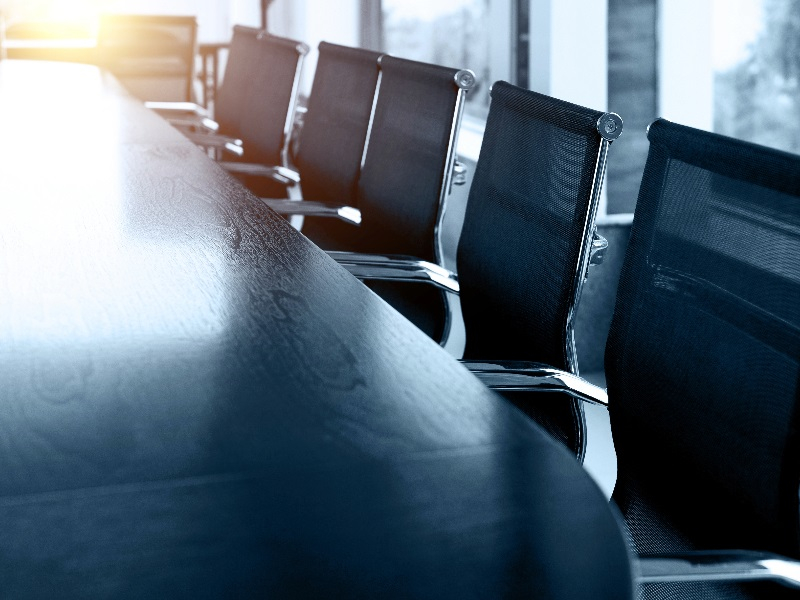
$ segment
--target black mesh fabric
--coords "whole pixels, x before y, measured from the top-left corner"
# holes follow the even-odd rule
[[[303,46],[299,41],[263,34],[258,37],[256,61],[248,72],[249,84],[240,119],[240,136],[244,143],[246,161],[270,165],[282,164],[281,154],[286,141],[286,128],[287,118],[293,109],[295,81],[304,52],[299,49]]]
[[[591,203],[591,190],[600,144],[596,126],[602,112],[590,110],[498,81],[492,88],[492,103],[479,159],[470,192],[457,255],[462,307],[467,335],[465,357],[540,361],[561,369],[569,369],[566,353],[569,309],[575,301],[576,283],[584,226]]]
[[[456,111],[458,88],[455,82],[456,69],[385,56],[381,60],[381,77],[366,158],[358,184],[358,198],[363,218],[357,249],[364,252],[409,254],[432,262],[436,261],[434,231],[439,213],[440,195],[446,171],[446,163]]]
[[[141,15],[101,14],[98,34],[97,53],[100,64],[109,70],[134,94],[144,100],[173,101],[190,101],[192,97],[192,85],[194,81],[194,64],[197,47],[197,19],[193,16]]]
[[[358,207],[356,188],[379,73],[378,60],[380,53],[322,42],[319,46],[319,56],[300,139],[295,165],[301,175],[303,196],[307,200],[339,203]],[[324,249],[348,249],[351,238],[354,234],[354,227],[337,219],[305,217],[302,232]]]
[[[626,518],[636,550],[643,553],[726,548],[765,550],[800,557],[797,502],[800,477],[797,410],[800,388],[800,157],[659,120],[649,127],[650,146],[605,355],[613,437],[618,458],[618,480],[613,497]],[[778,586],[661,585],[644,587],[645,598],[778,598],[784,591]]]
[[[437,263],[435,230],[439,216],[441,191],[448,167],[447,162],[452,132],[457,116],[457,101],[459,90],[455,82],[456,69],[386,56],[381,58],[381,76],[366,157],[358,184],[358,204],[362,211],[362,224],[349,249],[372,253],[404,254]],[[445,327],[446,305],[443,293],[432,285],[369,281],[367,285],[434,339],[441,339]]]
[[[464,358],[480,360],[497,359],[539,361],[564,370],[573,370],[566,355],[573,336],[569,308],[577,303],[576,275],[584,236],[584,226],[591,207],[591,192],[601,139],[596,128],[601,113],[501,82],[494,83],[484,140],[470,192],[457,258],[466,341]],[[506,396],[581,457],[583,453],[584,421],[581,404],[565,397],[515,393]]]
[[[240,120],[243,110],[244,102],[248,93],[251,71],[255,69],[257,62],[257,37],[259,33],[258,29],[238,25],[234,27],[223,78],[215,98],[214,117],[220,126],[220,132],[228,136],[239,137],[241,133]]]

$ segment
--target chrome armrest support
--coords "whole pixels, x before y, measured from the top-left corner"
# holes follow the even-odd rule
[[[323,217],[333,217],[355,225],[360,225],[361,221],[361,214],[359,210],[350,206],[328,204],[320,202],[261,198],[270,208],[282,215],[297,215]]]
[[[520,391],[561,392],[590,403],[608,406],[608,398],[606,390],[589,382],[578,376],[568,372],[553,368],[545,364],[525,361],[485,361],[463,360],[461,362],[489,388],[504,391]]]
[[[356,253],[352,252],[328,251],[329,255],[342,265],[352,274],[361,279],[368,279],[392,281],[417,281],[429,283],[449,292],[458,293],[460,289],[456,274],[438,265],[409,256],[393,255],[377,255]]]
[[[192,102],[169,102],[147,101],[143,104],[148,108],[157,112],[166,113],[187,113],[205,117],[209,116],[208,110],[197,104]]]
[[[596,232],[594,232],[590,252],[590,265],[599,265],[604,261],[606,252],[608,247],[608,240]]]
[[[726,582],[771,580],[789,587],[800,589],[800,561],[770,553],[734,550],[736,551],[701,551],[662,555],[646,555],[638,557],[638,583],[711,581]]]
[[[240,139],[233,138],[216,134],[196,132],[184,132],[185,136],[197,145],[209,148],[223,149],[237,156],[243,156],[244,150]]]
[[[273,179],[281,183],[288,184],[296,184],[300,182],[300,175],[295,171],[286,167],[280,166],[270,166],[254,163],[245,163],[225,161],[220,161],[218,164],[231,173],[236,174],[265,177]]]
[[[217,132],[219,129],[219,124],[211,119],[206,117],[192,116],[187,117],[170,117],[167,119],[170,124],[178,128],[198,128],[210,132]]]

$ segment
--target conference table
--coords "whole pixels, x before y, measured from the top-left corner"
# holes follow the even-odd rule
[[[236,597],[531,598],[618,600],[633,597],[632,566],[620,521],[597,486],[570,454],[271,210],[174,129],[130,95],[108,74],[85,64],[0,60],[0,598]]]

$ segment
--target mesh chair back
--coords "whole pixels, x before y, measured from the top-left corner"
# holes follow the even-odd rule
[[[577,275],[581,265],[582,251],[592,233],[597,199],[593,187],[602,140],[596,128],[602,113],[522,89],[499,81],[492,87],[492,102],[481,152],[469,196],[457,257],[462,309],[467,333],[465,357],[541,361],[561,369],[573,371],[577,368],[569,351],[572,341],[572,315],[582,281]]]
[[[299,148],[294,163],[301,175],[303,196],[310,200],[339,203],[358,207],[356,188],[379,72],[378,61],[380,53],[322,42],[319,46],[319,55],[312,88],[298,143]],[[353,226],[334,219],[306,217],[302,229],[304,234],[326,249],[347,249],[353,234]]]
[[[366,252],[409,254],[428,261],[440,262],[438,225],[454,158],[454,147],[464,90],[456,83],[459,70],[387,56],[380,58],[381,74],[364,163],[358,185],[358,199],[362,214],[359,249]]]
[[[312,88],[299,140],[299,148],[295,162],[302,178],[304,197],[313,200],[355,202],[355,191],[379,73],[378,64],[380,53],[322,42],[319,46],[319,55]]]
[[[288,139],[290,133],[303,58],[308,50],[306,45],[297,41],[262,33],[258,38],[257,62],[254,69],[249,72],[249,84],[240,119],[240,137],[244,143],[246,161],[272,165],[285,164]]]
[[[195,16],[137,15],[107,15],[101,15],[97,47],[99,63],[110,71],[135,95],[143,100],[160,101],[190,101],[193,95],[194,67],[197,50],[197,22]]]
[[[215,97],[214,110],[214,118],[219,123],[221,132],[232,137],[241,138],[241,125],[240,121],[243,110],[244,103],[247,97],[252,73],[256,71],[258,63],[258,45],[257,41],[260,30],[238,25],[234,26],[223,78]]]
[[[681,550],[691,548],[737,548],[770,550],[799,557],[798,494],[800,463],[798,408],[800,385],[800,157],[659,120],[649,128],[650,146],[605,355],[612,429],[618,459],[618,482],[613,496],[627,518],[638,552]],[[704,597],[742,597],[715,593]]]
[[[462,310],[466,332],[465,359],[498,359],[542,362],[577,374],[572,318],[580,296],[599,195],[607,144],[598,131],[598,122],[605,114],[501,82],[493,84],[491,105],[482,146],[469,197],[457,255]],[[582,458],[585,448],[583,410],[579,402],[565,398],[546,402],[522,393],[510,393],[506,396]]]
[[[377,96],[362,170],[358,185],[358,203],[362,213],[362,223],[352,248],[364,252],[411,255],[424,260],[441,264],[440,225],[455,155],[456,136],[459,126],[464,94],[474,83],[473,73],[383,55]],[[450,312],[445,294],[438,289],[421,283],[400,283],[369,281],[368,286],[436,341],[446,338],[449,330]]]

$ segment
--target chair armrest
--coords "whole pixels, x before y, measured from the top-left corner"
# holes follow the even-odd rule
[[[168,117],[167,119],[170,124],[178,128],[198,128],[210,132],[217,132],[220,126],[217,122],[209,118],[190,115],[183,117]]]
[[[202,117],[208,117],[209,113],[204,107],[192,102],[168,102],[146,101],[145,106],[150,109],[160,113],[177,115],[179,113],[193,114]]]
[[[461,362],[489,388],[504,391],[522,391],[561,392],[590,403],[608,406],[608,398],[606,390],[589,382],[578,376],[568,372],[553,368],[545,364],[525,361],[484,361],[462,360]]]
[[[254,163],[244,163],[228,161],[220,161],[218,164],[231,173],[235,174],[266,177],[287,184],[291,183],[296,184],[300,182],[300,175],[295,171],[286,167],[280,166],[270,166]]]
[[[800,561],[770,553],[734,550],[736,551],[701,551],[662,555],[643,555],[638,558],[638,583],[679,582],[735,582],[771,580],[789,587],[800,589]]]
[[[460,289],[456,274],[436,264],[420,260],[414,257],[397,255],[377,255],[356,253],[352,252],[328,251],[328,255],[345,267],[349,272],[360,279],[367,279],[391,281],[413,281],[429,283],[449,292],[458,293]]]
[[[352,207],[341,205],[334,205],[320,202],[262,198],[261,200],[277,213],[284,215],[297,215],[321,217],[333,217],[354,225],[359,225],[361,222],[361,214],[359,210]]]
[[[242,141],[238,139],[216,134],[197,132],[182,132],[186,137],[196,144],[200,146],[225,150],[237,156],[243,156],[244,152],[242,145]]]
[[[599,265],[604,261],[606,252],[608,247],[608,240],[596,232],[594,232],[590,252],[590,265]]]

